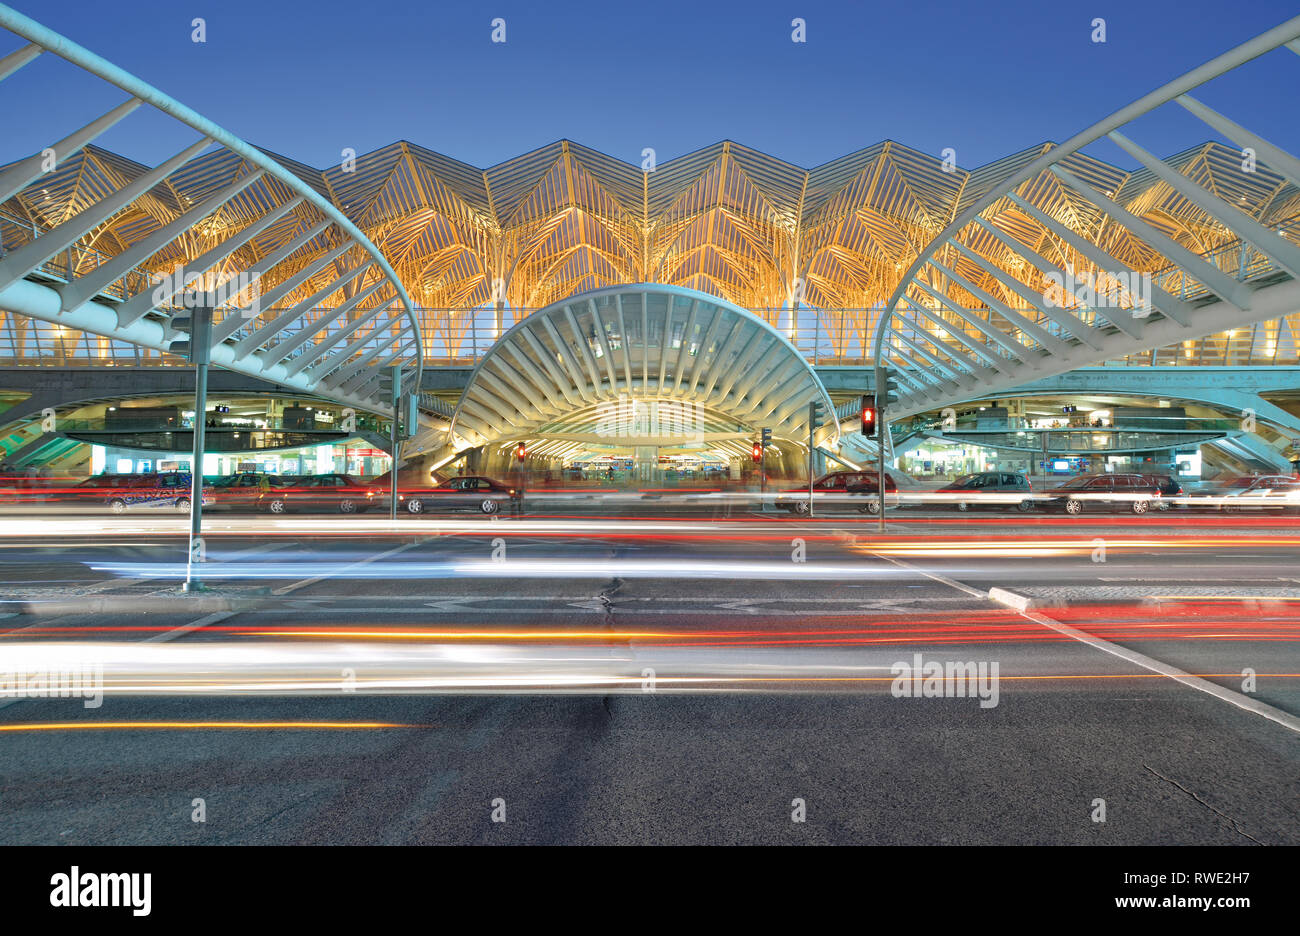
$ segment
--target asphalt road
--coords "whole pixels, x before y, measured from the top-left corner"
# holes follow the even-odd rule
[[[0,843],[623,843],[1300,844],[1300,563],[1300,525],[1286,518],[1094,515],[1086,518],[899,512],[881,537],[875,519],[848,514],[807,521],[734,510],[729,518],[629,512],[623,517],[406,518],[392,531],[383,517],[211,518],[207,525],[208,596],[179,596],[185,520],[174,517],[81,518],[58,513],[0,516],[0,667],[54,653],[107,660],[103,706],[88,709],[78,698],[0,700]],[[998,664],[997,698],[899,697],[894,666],[929,661]],[[987,598],[992,587],[1038,602],[1023,613]]]

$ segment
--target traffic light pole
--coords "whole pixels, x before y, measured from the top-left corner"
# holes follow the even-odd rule
[[[390,433],[390,453],[391,459],[390,482],[390,520],[395,523],[397,516],[398,495],[397,490],[397,478],[400,442],[399,440],[398,423],[400,415],[401,387],[401,365],[391,365],[392,381],[392,406],[393,412]]]
[[[190,523],[189,550],[184,590],[188,593],[205,590],[199,569],[204,553],[201,532],[203,492],[203,462],[205,445],[206,405],[210,348],[212,308],[204,306],[191,309],[190,354],[195,366],[195,393],[191,471]]]
[[[888,401],[887,377],[884,368],[876,366],[874,377],[874,387],[876,407],[877,448],[878,460],[878,474],[879,532],[886,532],[885,516],[885,449],[887,426],[885,415],[885,405]]]
[[[814,473],[813,464],[815,435],[817,411],[817,404],[815,400],[809,404],[809,440],[808,463],[808,481],[809,499],[808,503],[809,509],[808,513],[809,517],[814,516],[813,495]]]
[[[885,518],[885,442],[887,426],[879,406],[877,410],[878,430],[878,485],[879,507],[879,531],[884,533],[886,529]]]

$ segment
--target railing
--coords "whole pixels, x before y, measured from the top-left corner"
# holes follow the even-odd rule
[[[353,434],[364,432],[388,434],[392,421],[358,413],[355,418],[355,428],[344,430],[338,418],[332,422],[317,421],[307,424],[297,420],[288,420],[278,417],[267,417],[245,423],[233,422],[207,423],[206,433],[247,433],[269,431],[308,432],[314,433],[329,432]],[[194,418],[177,416],[175,420],[162,420],[157,417],[125,418],[102,417],[83,419],[58,419],[56,429],[61,432],[158,432],[187,431],[194,428]]]
[[[187,366],[183,358],[18,315],[0,315],[0,367],[36,364],[59,366]],[[1199,366],[1300,364],[1300,314],[1126,356],[1105,363],[1118,366],[1176,365]],[[879,307],[800,308],[791,323],[789,309],[757,308],[749,310],[781,331],[814,366],[872,366],[870,340],[883,310]],[[493,308],[420,307],[416,311],[422,329],[424,360],[431,366],[472,367],[490,350],[499,334]],[[1286,275],[1266,256],[1238,239],[1202,254],[1224,272],[1245,283]],[[40,271],[53,281],[64,282],[70,267],[81,275],[111,258],[91,248],[75,247],[45,264]],[[1178,267],[1171,266],[1152,273],[1153,284],[1188,301],[1202,300],[1213,295]],[[8,249],[39,233],[36,225],[0,210],[0,232]],[[148,284],[148,274],[135,269],[103,291],[108,300],[135,294]],[[1033,308],[1016,310],[1052,334],[1063,335],[1062,329]],[[1300,242],[1300,218],[1291,218],[1275,229]],[[537,309],[507,309],[503,329]],[[908,336],[927,345],[933,338],[919,329]],[[978,340],[984,340],[969,324],[951,323]],[[321,341],[331,336],[337,324],[321,333]],[[323,307],[304,316],[307,320],[326,311]],[[1086,319],[1087,310],[1075,310]]]
[[[916,418],[889,424],[892,432],[897,433],[929,430],[938,431],[942,430],[954,434],[1016,431],[1035,432],[1106,432],[1144,430],[1206,432],[1223,432],[1241,429],[1240,420],[1212,417],[1125,415],[1120,418],[1120,425],[1109,424],[1101,425],[1076,421],[1054,426],[1034,426],[1033,422],[1042,419],[1016,416],[990,417],[1002,425],[977,427],[976,423],[965,417],[958,419],[956,425],[945,426],[941,418]]]

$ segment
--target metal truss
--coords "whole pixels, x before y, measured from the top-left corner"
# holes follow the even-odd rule
[[[809,402],[820,399],[829,418],[831,401],[810,365],[785,336],[749,312],[701,292],[669,286],[642,284],[591,291],[538,311],[510,329],[475,368],[458,403],[451,427],[451,443],[461,449],[504,439],[550,436],[567,441],[615,445],[663,444],[664,425],[646,433],[636,428],[638,404],[653,405],[656,419],[677,421],[670,431],[733,453],[749,448],[736,440],[758,426],[772,428],[775,436],[807,442]],[[838,429],[833,417],[819,431],[819,442],[838,443]]]
[[[221,303],[214,326],[212,362],[221,367],[359,407],[391,409],[379,385],[388,365],[402,365],[404,386],[418,386],[422,362],[420,326],[410,300],[388,260],[317,186],[144,82],[10,8],[0,5],[0,25],[28,43],[0,58],[0,81],[42,58],[58,57],[126,93],[127,97],[107,112],[57,141],[40,141],[33,156],[0,168],[0,310],[162,352],[177,335],[169,320],[189,287],[175,271],[203,277],[202,285]],[[160,114],[191,141],[156,167],[143,166],[94,147],[92,142],[137,112],[151,112],[141,136],[156,140]],[[4,126],[11,137],[21,129],[22,107],[10,100]]]
[[[875,334],[875,359],[887,363],[900,382],[899,402],[888,409],[890,418],[904,417],[1151,348],[1167,346],[1286,315],[1300,306],[1300,160],[1191,95],[1200,86],[1284,45],[1300,55],[1299,16],[1198,67],[1021,166],[969,203],[920,253],[897,286]],[[1129,125],[1158,107],[1176,104],[1233,145],[1209,144],[1169,160],[1159,159],[1132,139]],[[1081,152],[1084,146],[1108,139],[1143,168],[1124,175]],[[1293,106],[1278,116],[1294,122]]]

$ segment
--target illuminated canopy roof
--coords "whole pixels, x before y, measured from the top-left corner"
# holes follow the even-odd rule
[[[787,305],[802,281],[802,302],[813,307],[863,310],[888,300],[916,257],[961,211],[1053,147],[1047,142],[971,172],[889,140],[808,171],[737,143],[723,142],[660,165],[652,172],[568,141],[559,141],[484,171],[405,141],[357,158],[354,171],[316,170],[276,155],[275,159],[335,204],[386,256],[418,306],[445,310],[490,305],[495,282],[509,307],[533,310],[584,290],[634,282],[659,282],[705,291],[746,308],[775,310]],[[1131,173],[1078,152],[1064,163],[1072,174],[1192,251],[1203,254],[1233,239],[1223,226],[1146,169]],[[48,227],[125,184],[147,168],[92,145],[65,162],[57,172],[2,205],[5,214]],[[1300,191],[1263,163],[1246,174],[1238,149],[1208,142],[1164,160],[1178,171],[1221,193],[1265,225],[1300,214]],[[198,157],[167,188],[94,232],[94,248],[110,254],[129,248],[221,184],[249,170],[229,153],[220,151]],[[1050,171],[1022,187],[1031,204],[1090,239],[1108,241],[1116,232],[1103,216],[1081,214]],[[1007,200],[995,220],[1033,249],[1042,250],[1054,237],[1041,223]],[[208,224],[237,231],[278,206],[273,192],[264,199],[245,198],[218,213]],[[1161,262],[1143,244],[1107,244],[1137,269]],[[249,244],[253,252],[270,250],[274,228]],[[175,258],[161,253],[154,260],[162,270]],[[849,327],[868,325],[863,311]]]
[[[760,427],[769,427],[778,438],[808,439],[808,404],[816,399],[829,414],[831,401],[808,361],[784,336],[753,314],[700,292],[662,285],[640,284],[589,292],[532,314],[511,328],[477,365],[458,404],[451,429],[454,445],[467,446],[532,435],[620,445],[654,444],[641,436],[673,436],[699,443],[730,443]],[[839,437],[833,422],[819,429],[818,442]],[[646,427],[645,415],[656,424]]]
[[[1013,370],[983,340],[1010,347],[987,331],[998,308],[1036,313],[1015,279],[1035,255],[1072,269],[1094,269],[1096,255],[1124,270],[1166,272],[1163,283],[1178,282],[1191,254],[1225,265],[1242,233],[1180,182],[1294,244],[1300,193],[1291,171],[1262,149],[1247,162],[1231,128],[1210,121],[1210,133],[1232,143],[1207,142],[1160,160],[1137,158],[1138,171],[1120,169],[1076,147],[1044,143],[972,171],[889,140],[808,170],[731,141],[645,168],[563,139],[484,170],[403,141],[322,171],[278,156],[269,174],[267,153],[234,141],[195,156],[154,186],[157,170],[88,143],[71,150],[54,171],[13,193],[0,191],[0,228],[6,248],[16,253],[85,215],[87,228],[71,244],[45,258],[36,272],[51,284],[130,267],[106,292],[220,253],[216,271],[263,270],[262,289],[275,298],[273,328],[226,336],[231,364],[261,369],[297,366],[265,358],[264,344],[292,334],[274,356],[328,354],[310,382],[346,399],[379,395],[368,364],[411,359],[418,341],[427,360],[465,358],[467,309],[510,307],[513,320],[589,290],[649,282],[698,290],[750,311],[792,335],[816,316],[814,343],[828,341],[830,360],[866,360],[885,305],[907,298],[945,321],[901,326],[892,354],[913,354],[918,368],[948,369],[950,339],[999,371]],[[1296,49],[1296,19],[1247,45]],[[979,229],[961,233],[961,248],[946,246],[971,208],[979,208]],[[1148,345],[1135,340],[1095,349],[1117,358]],[[1255,322],[1300,319],[1279,301]],[[480,351],[499,335],[476,326],[472,347]],[[1279,324],[1265,343],[1280,349],[1287,328]],[[333,229],[308,238],[325,216]],[[793,303],[806,310],[790,322]],[[956,365],[976,378],[983,370]]]

